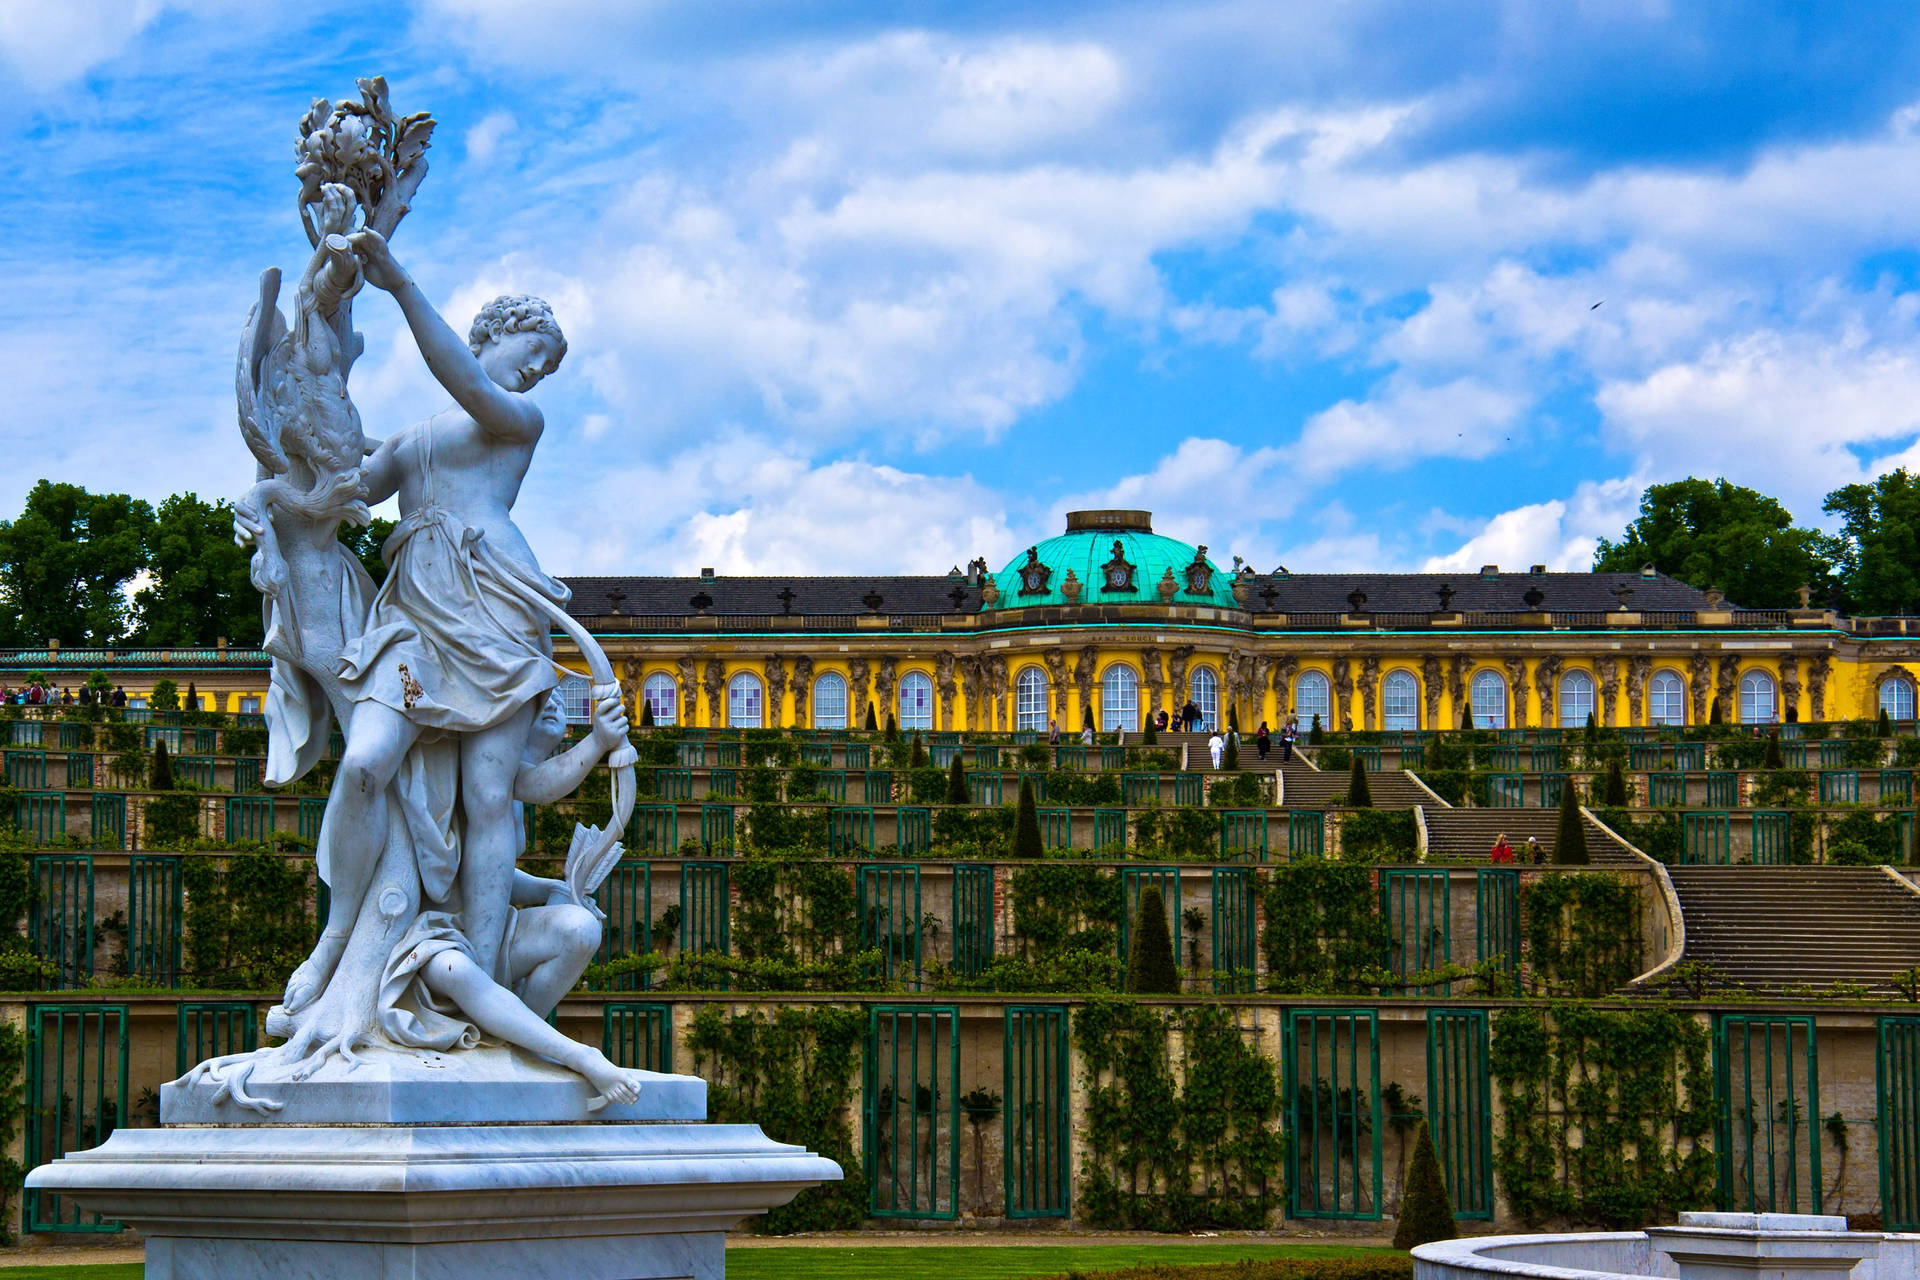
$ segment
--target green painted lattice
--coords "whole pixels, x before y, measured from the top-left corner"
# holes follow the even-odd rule
[[[1649,772],[1660,770],[1662,766],[1663,748],[1659,743],[1633,743],[1629,748],[1629,767],[1636,772],[1644,771]]]
[[[15,802],[15,823],[21,833],[40,845],[57,844],[64,840],[66,827],[65,816],[65,794],[61,792],[27,792],[17,796]]]
[[[1672,748],[1674,767],[1681,771],[1700,771],[1706,768],[1706,758],[1705,743],[1686,743],[1674,743]]]
[[[731,854],[735,852],[735,812],[732,805],[703,803],[701,807],[701,845],[708,854]]]
[[[1517,978],[1521,959],[1520,908],[1520,871],[1516,868],[1480,868],[1476,874],[1476,904],[1477,962],[1498,961],[1501,969],[1511,979]]]
[[[9,750],[4,753],[6,782],[9,787],[21,789],[43,789],[47,786],[46,752],[34,750]]]
[[[37,855],[31,864],[35,890],[28,911],[30,946],[37,957],[55,965],[54,986],[64,989],[85,986],[93,974],[94,868],[91,855]]]
[[[738,770],[733,768],[715,768],[709,771],[707,797],[712,798],[731,798],[738,796]]]
[[[1041,835],[1043,848],[1050,850],[1063,850],[1072,848],[1072,815],[1070,809],[1063,807],[1038,807],[1036,811]]]
[[[1124,809],[1099,809],[1093,813],[1093,847],[1097,850],[1112,852],[1123,852],[1127,842],[1127,815]]]
[[[1486,777],[1485,800],[1487,808],[1518,808],[1524,806],[1524,776],[1519,774],[1490,774]]]
[[[233,775],[233,791],[237,794],[247,794],[259,792],[262,788],[263,762],[257,758],[241,757],[234,760]]]
[[[1382,1213],[1382,1119],[1379,1102],[1379,1053],[1376,1012],[1356,1009],[1301,1009],[1288,1011],[1285,1021],[1284,1088],[1290,1131],[1288,1180],[1292,1217],[1380,1220]]]
[[[875,848],[875,829],[874,812],[871,807],[832,807],[827,812],[827,837],[829,850],[834,854],[869,853]]]
[[[1288,812],[1288,849],[1290,858],[1295,859],[1324,857],[1325,848],[1325,813],[1319,810],[1293,810]]]
[[[1381,870],[1380,875],[1380,910],[1388,930],[1388,952],[1385,958],[1386,969],[1403,979],[1415,973],[1443,968],[1450,959],[1450,873],[1443,869],[1427,870]]]
[[[920,867],[917,863],[905,865],[866,865],[858,868],[857,899],[862,949],[877,949],[881,955],[881,975],[889,981],[918,981],[922,972],[921,893]]]
[[[274,833],[274,797],[264,796],[232,796],[225,799],[225,838],[230,845],[241,842],[253,843],[270,841]]]
[[[1884,1230],[1898,1232],[1920,1231],[1920,1017],[1883,1016],[1878,1020],[1876,1081],[1879,1172]]]
[[[1771,811],[1755,811],[1752,816],[1752,862],[1759,865],[1786,865],[1791,862],[1792,847],[1791,830],[1791,812],[1784,810]]]
[[[1732,809],[1739,806],[1738,791],[1738,774],[1730,771],[1710,771],[1705,776],[1705,805],[1710,808]]]
[[[97,793],[89,797],[90,821],[90,846],[100,850],[121,850],[126,848],[127,814],[127,796],[116,793]]]
[[[253,1052],[258,1046],[257,1018],[255,1006],[244,1001],[182,1003],[177,1010],[176,1075],[183,1075],[194,1066],[211,1058]]]
[[[845,770],[832,769],[820,771],[815,780],[816,791],[822,798],[835,803],[844,803],[847,799],[847,776]]]
[[[673,1071],[673,1042],[672,1005],[663,1003],[639,1003],[623,1002],[604,1005],[602,1052],[617,1065],[623,1068],[669,1073]]]
[[[1492,1109],[1487,1012],[1483,1010],[1429,1011],[1427,1020],[1428,1116],[1447,1191],[1457,1218],[1492,1219],[1494,1206]]]
[[[179,984],[182,940],[184,931],[181,859],[178,855],[135,855],[129,859],[127,959],[129,975],[154,985],[171,987]]]
[[[1880,771],[1878,801],[1883,805],[1895,803],[1908,805],[1913,799],[1913,771],[1905,769],[1885,769]]]
[[[1857,804],[1859,799],[1859,773],[1853,770],[1824,771],[1818,774],[1818,799],[1821,804]]]
[[[690,800],[692,796],[692,776],[690,768],[661,767],[654,770],[654,795],[662,800]]]
[[[925,854],[931,847],[931,810],[925,807],[903,807],[896,809],[896,850],[903,855]]]
[[[1254,990],[1257,951],[1254,873],[1250,868],[1217,867],[1211,871],[1211,920],[1213,988],[1218,993],[1245,993]]]
[[[1268,853],[1268,830],[1267,813],[1263,810],[1227,810],[1220,813],[1219,844],[1219,856],[1224,860],[1251,861],[1265,861]]]
[[[1540,782],[1540,808],[1556,808],[1560,805],[1563,791],[1568,783],[1568,776],[1563,773],[1549,773],[1542,776]]]
[[[629,820],[625,843],[629,852],[643,854],[670,855],[677,852],[679,846],[677,818],[677,807],[671,804],[636,805]]]
[[[865,1070],[864,1163],[870,1189],[869,1213],[874,1217],[952,1220],[958,1216],[959,1112],[958,1009],[952,1006],[878,1006],[871,1007]]]
[[[58,724],[57,746],[61,749],[71,751],[85,751],[93,745],[94,733],[91,725],[63,721]]]
[[[205,791],[218,790],[216,778],[217,760],[210,756],[187,755],[175,758],[172,762],[172,769],[176,781],[186,783]]]
[[[1818,1097],[1817,1051],[1812,1018],[1803,1015],[1722,1015],[1715,1042],[1718,1196],[1723,1212],[1821,1213],[1821,1116]]]
[[[691,955],[710,954],[726,955],[730,953],[730,906],[729,869],[725,862],[702,862],[682,863],[680,886],[680,946],[683,953]]]
[[[1824,740],[1819,743],[1818,757],[1820,768],[1824,769],[1841,767],[1847,763],[1848,743],[1844,740]]]
[[[1203,800],[1202,778],[1199,774],[1188,772],[1181,772],[1173,775],[1173,801],[1176,806],[1200,806]]]
[[[1130,808],[1158,804],[1160,793],[1160,775],[1156,773],[1127,773],[1122,775],[1122,802]]]
[[[997,806],[1002,803],[1003,787],[1003,775],[998,773],[975,772],[966,776],[972,804],[978,805],[990,805]]]
[[[1657,772],[1648,774],[1648,788],[1649,806],[1657,808],[1676,807],[1686,804],[1686,775],[1674,772]]]
[[[65,759],[65,786],[69,789],[90,789],[94,786],[95,758],[91,752],[70,752]]]
[[[1680,861],[1682,865],[1728,865],[1732,862],[1730,814],[1723,812],[1698,812],[1682,814],[1682,830],[1683,838]]]
[[[992,961],[994,946],[993,867],[982,864],[955,864],[952,869],[952,917],[953,967],[962,976],[975,976],[985,971]]]
[[[652,914],[651,867],[645,860],[622,858],[595,892],[594,900],[606,917],[596,961],[602,964],[623,956],[643,955],[652,950]],[[631,973],[618,976],[610,985],[611,990],[630,990],[646,985],[644,974]]]
[[[1180,868],[1173,866],[1128,866],[1120,869],[1123,898],[1123,915],[1120,923],[1119,946],[1121,960],[1125,961],[1129,954],[1129,942],[1133,923],[1137,915],[1141,891],[1149,884],[1159,887],[1168,916],[1170,936],[1177,940],[1180,934],[1181,919],[1180,896]],[[1177,941],[1174,950],[1176,964],[1181,959]]]
[[[59,1159],[66,1153],[90,1149],[104,1143],[126,1116],[129,1045],[129,1008],[121,1005],[58,1006],[29,1007],[25,1110],[25,1163],[30,1167]],[[72,1200],[48,1191],[24,1192],[25,1228],[30,1232],[90,1233],[119,1231],[122,1225],[81,1210]]]
[[[892,802],[892,772],[885,770],[866,770],[863,774],[863,801],[868,804],[886,804]]]
[[[1061,1005],[1012,1005],[1006,1009],[1003,1057],[1004,1174],[1008,1218],[1066,1218],[1070,1212],[1071,1161],[1068,1073],[1068,1009]]]
[[[871,749],[869,744],[861,743],[848,743],[843,749],[845,767],[850,770],[868,770],[871,766]]]
[[[325,797],[299,797],[297,817],[297,832],[304,841],[317,841],[324,817],[327,802]]]

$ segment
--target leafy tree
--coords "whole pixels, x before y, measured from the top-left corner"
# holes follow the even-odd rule
[[[1013,854],[1015,858],[1040,858],[1044,856],[1044,849],[1037,817],[1037,808],[1030,776],[1022,776],[1017,808]]]
[[[1831,540],[1815,530],[1794,526],[1790,513],[1775,499],[1723,480],[1688,479],[1650,486],[1642,496],[1639,515],[1616,541],[1600,539],[1593,564],[1595,571],[1632,572],[1648,565],[1699,588],[1719,587],[1733,603],[1749,608],[1788,608],[1798,603],[1797,589],[1805,582],[1820,591],[1833,573]]]
[[[263,636],[261,596],[249,579],[250,550],[234,545],[232,509],[223,501],[208,505],[191,492],[162,500],[148,540],[148,567],[152,579],[134,595],[134,636],[142,643],[161,646],[211,647],[221,635],[238,645],[259,645]]]
[[[1351,760],[1347,804],[1353,808],[1371,808],[1373,804],[1366,772],[1363,762],[1359,755],[1355,753]]]
[[[42,480],[29,493],[22,513],[12,521],[0,522],[0,590],[12,619],[10,629],[0,633],[7,644],[40,643],[51,638],[72,646],[112,644],[128,634],[129,608],[124,588],[147,563],[149,536],[155,523],[149,504],[122,494],[92,494],[80,486]]]
[[[1309,745],[1318,746],[1323,744],[1325,739],[1325,732],[1318,713],[1313,713],[1307,737]]]
[[[179,710],[179,693],[177,684],[170,679],[164,677],[155,682],[151,688],[149,696],[149,708],[156,710]]]
[[[1177,994],[1180,988],[1178,972],[1162,894],[1157,885],[1149,883],[1141,889],[1129,939],[1126,990],[1129,994]]]
[[[961,754],[956,752],[950,764],[945,802],[950,805],[965,805],[971,803],[971,798]]]
[[[375,516],[366,528],[352,528],[342,523],[338,531],[339,539],[360,561],[376,584],[383,583],[387,569],[382,557],[382,547],[396,526],[396,521]]]
[[[1556,864],[1587,865],[1590,861],[1583,820],[1574,783],[1570,778],[1563,783],[1553,860]]]
[[[1841,516],[1842,529],[1835,543],[1845,602],[1852,612],[1871,615],[1908,614],[1920,608],[1920,474],[1902,469],[1878,477],[1872,482],[1847,485],[1826,495],[1824,511]]]
[[[1418,1123],[1413,1154],[1402,1199],[1401,1210],[1392,1243],[1394,1248],[1408,1251],[1422,1244],[1453,1239],[1459,1235],[1450,1200],[1439,1165],[1436,1148],[1427,1121],[1423,1119]]]

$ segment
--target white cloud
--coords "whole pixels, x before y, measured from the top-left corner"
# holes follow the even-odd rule
[[[1490,563],[1511,570],[1538,563],[1554,570],[1584,570],[1591,567],[1599,538],[1617,536],[1634,515],[1644,483],[1638,479],[1627,478],[1580,484],[1570,499],[1558,499],[1522,506],[1494,515],[1481,530],[1453,552],[1428,558],[1422,567],[1424,571],[1471,571]]]
[[[1465,377],[1437,386],[1416,385],[1390,378],[1376,397],[1363,402],[1345,400],[1310,418],[1289,454],[1295,474],[1309,481],[1323,482],[1353,468],[1395,469],[1432,457],[1482,458],[1497,451],[1514,431],[1527,402],[1522,396]]]
[[[23,0],[0,6],[0,62],[29,89],[43,92],[64,84],[119,53],[159,16],[164,6],[161,0],[56,0],[50,4]]]

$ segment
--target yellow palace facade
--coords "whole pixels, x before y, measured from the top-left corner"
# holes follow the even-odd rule
[[[1155,534],[1147,511],[1072,512],[1063,533],[1031,547],[995,572],[982,559],[940,575],[572,577],[572,609],[611,657],[637,718],[644,701],[656,722],[704,727],[859,728],[893,718],[902,731],[969,732],[1140,730],[1151,716],[1194,704],[1204,724],[1252,730],[1260,724],[1389,731],[1488,728],[1611,726],[1811,722],[1889,715],[1912,721],[1920,672],[1920,618],[1849,618],[1827,609],[1751,610],[1659,573],[1557,573],[1492,566],[1457,574],[1294,574],[1219,567],[1204,548]],[[36,650],[0,654],[0,680],[16,686],[31,672],[74,687],[98,669],[142,706],[160,679],[195,688],[204,710],[255,714],[265,702],[268,662],[257,650],[222,647],[209,650]],[[576,716],[587,713],[584,677],[565,684]],[[558,660],[584,669],[562,639]]]

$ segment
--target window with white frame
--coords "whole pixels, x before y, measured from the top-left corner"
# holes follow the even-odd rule
[[[1201,667],[1194,670],[1191,677],[1190,697],[1200,713],[1199,729],[1204,732],[1216,731],[1220,726],[1219,711],[1218,680],[1211,668]]]
[[[1295,683],[1293,700],[1294,712],[1300,731],[1309,733],[1317,717],[1323,731],[1334,728],[1331,716],[1330,683],[1325,675],[1316,671],[1310,671],[1298,677]]]
[[[1132,668],[1121,664],[1114,664],[1104,673],[1101,684],[1101,729],[1107,732],[1121,730],[1135,733],[1139,728],[1138,679]]]
[[[1571,670],[1562,675],[1559,687],[1559,725],[1563,727],[1583,727],[1595,709],[1595,685],[1590,675],[1583,670]]]
[[[728,685],[728,724],[733,727],[752,728],[762,728],[764,709],[763,692],[760,680],[750,673],[742,672],[734,676]]]
[[[1648,709],[1649,723],[1655,726],[1683,726],[1686,722],[1686,686],[1682,678],[1672,670],[1662,670],[1654,674],[1648,686]]]
[[[673,677],[664,673],[656,673],[647,677],[643,683],[642,695],[644,703],[650,710],[655,725],[673,725],[678,723],[678,686]]]
[[[1471,685],[1471,702],[1474,728],[1505,728],[1507,724],[1508,698],[1507,684],[1500,674],[1491,670],[1482,670],[1474,676]]]
[[[1881,682],[1878,692],[1878,707],[1894,720],[1912,720],[1915,716],[1915,687],[1912,681],[1903,676],[1893,676]]]
[[[238,708],[240,714],[249,715],[256,715],[261,713],[261,699],[257,696],[240,696]]]
[[[581,725],[590,723],[592,715],[592,702],[590,694],[590,681],[585,676],[569,675],[561,679],[558,688],[561,698],[564,717],[568,724]]]
[[[1762,671],[1750,671],[1741,678],[1739,689],[1739,703],[1740,719],[1741,723],[1758,724],[1773,723],[1775,716],[1775,686],[1772,677]]]
[[[826,672],[817,677],[812,685],[812,709],[813,727],[825,729],[847,729],[848,699],[848,686],[844,677],[834,672]]]
[[[1016,681],[1016,730],[1045,731],[1048,727],[1047,686],[1046,677],[1040,668],[1029,666],[1021,671]]]
[[[933,726],[933,685],[929,676],[919,672],[909,672],[901,678],[898,690],[898,727],[903,731],[930,731]]]
[[[1383,728],[1390,731],[1416,731],[1419,727],[1419,692],[1417,680],[1410,671],[1398,670],[1389,673],[1383,680],[1382,693]]]

